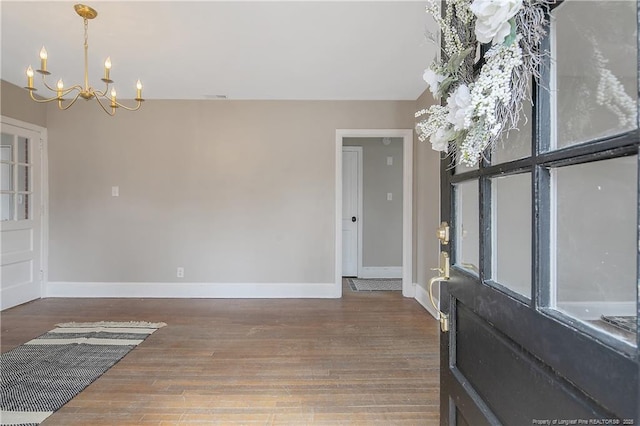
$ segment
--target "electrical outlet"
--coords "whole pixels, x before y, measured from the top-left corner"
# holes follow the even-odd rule
[[[184,268],[182,267],[177,267],[177,272],[176,276],[179,278],[184,278]]]
[[[119,195],[119,187],[117,186],[112,186],[112,196],[114,197],[118,197]]]
[[[392,193],[387,193],[387,201],[391,201],[393,200],[393,196]]]

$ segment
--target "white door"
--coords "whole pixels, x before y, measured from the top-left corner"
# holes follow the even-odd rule
[[[42,199],[41,164],[41,132],[7,124],[3,118],[1,127],[0,160],[0,282],[0,309],[5,309],[41,297],[41,231],[42,227],[41,208]]]
[[[359,169],[361,163],[360,158],[362,151],[362,147],[343,147],[343,163],[342,184],[343,188],[342,193],[343,200],[342,207],[342,242],[343,246],[342,251],[343,257],[342,276],[358,276],[358,223],[361,219],[359,209],[359,194],[358,194],[360,170]]]

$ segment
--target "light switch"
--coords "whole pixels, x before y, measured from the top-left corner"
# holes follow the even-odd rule
[[[388,156],[386,157],[387,165],[391,166],[392,164],[393,166],[393,158],[392,156]]]
[[[119,195],[119,187],[117,186],[112,186],[112,196],[114,197],[118,197]]]
[[[387,193],[387,201],[392,201],[393,195],[392,197],[392,193]]]

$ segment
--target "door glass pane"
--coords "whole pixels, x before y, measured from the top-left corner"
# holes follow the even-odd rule
[[[13,194],[0,194],[0,208],[1,206],[0,215],[0,220],[4,221],[13,219]]]
[[[470,167],[462,163],[456,165],[455,170],[455,174],[459,174],[467,172],[474,170],[478,170],[479,167],[477,163],[474,166]]]
[[[29,166],[18,165],[18,182],[17,191],[25,192],[30,190],[29,173],[31,169]]]
[[[637,1],[590,1],[568,0],[552,12],[555,18],[555,46],[553,50],[553,61],[555,69],[555,83],[557,96],[554,105],[557,110],[556,119],[556,147],[561,148],[595,139],[622,133],[637,128],[637,110],[636,97],[638,92],[637,19]]]
[[[479,189],[477,180],[457,184],[455,188],[455,198],[456,214],[455,219],[456,251],[455,249],[456,256],[455,263],[459,266],[472,272],[478,275],[479,267]]]
[[[525,101],[521,112],[520,119],[517,129],[511,130],[502,140],[498,141],[491,156],[491,164],[497,164],[524,158],[531,156],[532,128],[532,106],[529,101]]]
[[[496,178],[492,180],[492,229],[493,255],[492,280],[530,299],[531,295],[531,173]]]
[[[23,220],[31,218],[29,212],[30,204],[30,196],[25,194],[17,194],[17,220]]]
[[[556,190],[555,209],[555,233],[556,249],[554,271],[555,269],[556,308],[591,325],[609,331],[635,345],[636,333],[625,332],[624,327],[611,325],[616,318],[635,323],[637,282],[636,278],[637,234],[637,156],[632,156],[560,168],[552,170],[552,184]]]
[[[12,161],[12,154],[13,136],[6,133],[1,133],[0,154],[0,161],[8,161],[6,162]]]
[[[18,162],[23,163],[28,163],[29,161],[29,140],[26,138],[22,137],[18,137]]]
[[[13,190],[13,166],[9,164],[5,163],[0,163],[0,190],[5,191],[9,191]]]

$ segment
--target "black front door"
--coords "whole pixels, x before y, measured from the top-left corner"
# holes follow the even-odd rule
[[[484,424],[529,425],[542,424],[635,425],[640,423],[638,332],[639,192],[638,69],[638,1],[575,1],[567,0],[554,8],[545,46],[551,53],[540,84],[533,87],[535,106],[526,108],[527,120],[475,168],[451,167],[450,159],[442,160],[441,216],[450,226],[450,241],[440,246],[451,260],[450,279],[441,284],[440,307],[447,317],[441,337],[441,424],[480,425]]]

